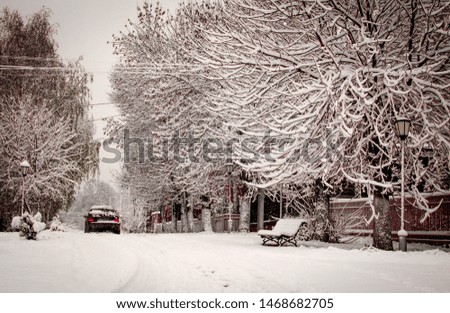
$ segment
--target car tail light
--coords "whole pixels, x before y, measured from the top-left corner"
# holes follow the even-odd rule
[[[114,222],[119,223],[120,222],[119,217],[115,217]]]
[[[90,223],[93,223],[94,222],[94,218],[93,217],[89,217],[87,221]]]

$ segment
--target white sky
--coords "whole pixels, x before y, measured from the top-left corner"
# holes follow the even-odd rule
[[[1,9],[6,6],[11,9],[17,9],[25,17],[38,11],[43,7],[51,9],[52,14],[51,22],[57,25],[57,34],[56,38],[59,46],[59,53],[63,59],[78,59],[81,55],[83,59],[83,64],[87,71],[94,73],[94,82],[91,86],[92,103],[100,103],[109,102],[108,94],[110,90],[108,75],[111,68],[116,61],[111,44],[106,43],[112,40],[112,34],[118,34],[124,27],[128,19],[136,20],[137,12],[136,7],[141,5],[145,2],[141,0],[30,0],[0,0]],[[93,119],[99,119],[104,117],[117,115],[114,105],[95,106],[92,110]],[[100,179],[112,181],[112,171],[116,171],[120,168],[119,164],[110,165],[100,164]],[[159,0],[162,5],[173,11],[181,0]],[[101,121],[96,121],[96,138],[103,138],[103,128],[106,123]]]

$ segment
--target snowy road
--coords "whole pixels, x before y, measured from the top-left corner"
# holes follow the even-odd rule
[[[434,249],[409,253],[353,249],[344,245],[329,247],[312,242],[300,247],[262,247],[256,234],[127,234],[118,236],[113,234],[86,234],[79,232],[52,233],[44,230],[37,241],[26,241],[15,233],[0,233],[0,292],[450,292],[450,253]]]

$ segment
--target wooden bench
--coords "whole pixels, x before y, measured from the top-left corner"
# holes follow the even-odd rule
[[[302,225],[307,224],[307,221],[304,219],[280,219],[272,230],[259,230],[258,235],[262,238],[263,242],[262,245],[265,245],[270,242],[274,243],[278,246],[282,246],[289,243],[297,246],[297,240],[296,238],[299,232]]]

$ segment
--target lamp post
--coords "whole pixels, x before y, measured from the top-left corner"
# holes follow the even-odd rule
[[[283,185],[281,182],[280,191],[280,220],[283,216],[282,217],[283,212],[283,197],[282,199],[283,195]]]
[[[22,216],[24,212],[24,208],[25,190],[25,178],[28,173],[29,169],[30,169],[30,165],[27,160],[22,161],[20,164],[22,179],[22,201],[21,210],[21,214]]]
[[[230,201],[232,203],[229,203],[228,208],[229,206],[228,211],[229,216],[228,219],[228,232],[231,233],[232,226],[231,209],[233,205],[233,201],[232,190],[233,190],[232,185],[232,172],[234,165],[231,161],[229,161],[226,163],[226,167],[228,175],[229,181],[228,186]]]
[[[401,226],[398,232],[399,242],[399,246],[400,250],[406,252],[407,250],[407,241],[406,239],[408,235],[407,231],[404,228],[404,180],[405,182],[404,173],[404,143],[409,134],[409,130],[411,121],[404,117],[398,117],[396,120],[396,126],[397,134],[401,141]]]

